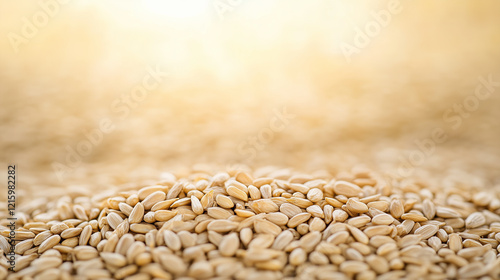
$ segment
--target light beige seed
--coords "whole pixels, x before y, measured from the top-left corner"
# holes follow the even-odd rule
[[[76,204],[74,205],[73,206],[73,212],[77,218],[84,221],[88,221],[89,220],[85,210],[83,206]]]
[[[164,237],[164,241],[167,247],[174,251],[176,251],[180,250],[182,245],[181,244],[180,238],[174,232],[169,230],[165,230],[163,233]]]
[[[445,218],[461,218],[460,214],[456,211],[450,208],[444,207],[436,207],[436,214],[438,217]]]
[[[238,188],[239,187],[234,186],[230,186],[226,188],[226,190],[229,195],[241,200],[246,201],[248,201],[248,197],[247,193],[246,193]]]
[[[372,227],[368,227],[363,231],[370,239],[372,236],[379,235],[389,235],[392,231],[393,228],[389,226],[370,226]]]
[[[253,201],[251,204],[251,208],[257,213],[268,213],[277,212],[279,209],[278,205],[275,203],[270,199],[258,199],[260,200]]]
[[[322,208],[318,205],[313,205],[309,207],[307,207],[306,211],[312,215],[313,217],[317,217],[323,219],[325,218],[325,213]],[[330,213],[331,213],[334,211],[332,210]],[[328,205],[326,206],[330,206],[330,207],[332,206]]]
[[[428,245],[436,251],[437,251],[442,248],[442,243],[440,239],[438,237],[434,236],[428,239]]]
[[[486,219],[484,215],[480,212],[475,212],[468,216],[465,221],[466,227],[470,229],[471,228],[476,228],[486,224]]]
[[[349,216],[349,214],[343,210],[339,209],[335,210],[334,210],[332,214],[335,221],[338,222],[344,222]]]
[[[436,234],[439,229],[439,227],[435,225],[430,224],[422,226],[415,230],[415,234],[418,234],[422,236],[422,239],[427,239]]]
[[[296,228],[297,232],[301,235],[304,235],[308,233],[309,231],[309,226],[306,224],[305,223],[298,225]]]
[[[109,265],[117,267],[122,267],[126,265],[127,263],[126,259],[123,255],[115,253],[105,252],[101,252],[100,255],[105,262]]]
[[[349,210],[354,213],[363,213],[368,212],[368,206],[365,204],[356,199],[350,198],[349,198],[346,205]]]
[[[78,260],[86,260],[95,259],[98,255],[98,251],[94,248],[90,246],[79,246],[74,249],[74,251],[75,255]]]
[[[461,218],[450,218],[445,220],[446,225],[451,227],[455,229],[459,229],[465,227],[465,221]]]
[[[216,201],[219,206],[225,208],[230,208],[234,207],[234,202],[228,197],[220,194],[216,196]],[[257,191],[259,194],[261,193],[257,190]]]
[[[383,213],[385,214],[379,214],[373,217],[371,221],[372,221],[373,224],[378,225],[389,225],[393,223],[394,222],[394,218],[391,215],[387,214]]]
[[[73,238],[66,239],[61,242],[61,244],[62,246],[73,247],[77,246],[79,242],[79,238],[77,237],[71,237]]]
[[[117,213],[109,213],[107,216],[107,221],[111,228],[116,229],[121,222],[123,222],[122,216],[121,218]]]
[[[260,189],[261,194],[262,198],[267,199],[272,197],[272,191],[271,186],[266,184],[266,185],[261,186]]]
[[[399,199],[393,199],[390,204],[390,213],[393,217],[398,219],[399,218],[404,214],[404,207],[402,203]]]
[[[169,209],[173,203],[180,199],[178,198],[172,198],[174,199],[169,199],[164,201],[160,201],[153,205],[153,206],[151,209],[151,211],[155,211]]]
[[[127,250],[126,255],[127,261],[128,263],[132,263],[136,258],[137,256],[145,251],[145,245],[144,243],[139,241],[135,241]]]
[[[348,224],[353,226],[357,228],[360,228],[364,226],[370,222],[371,220],[371,218],[369,216],[363,215],[361,216],[360,216],[348,219],[347,222]]]
[[[240,239],[243,244],[243,245],[248,246],[251,241],[253,237],[253,231],[249,228],[243,228],[240,232]]]
[[[154,220],[158,221],[159,222],[163,222],[168,221],[177,215],[178,212],[176,210],[170,211],[172,210],[159,210],[155,212],[154,213]]]
[[[177,235],[181,241],[182,247],[184,248],[188,248],[196,245],[196,238],[197,238],[196,234],[193,234],[187,231],[181,231],[177,233]]]
[[[429,199],[425,199],[423,202],[423,212],[424,216],[428,219],[432,219],[435,217],[436,213],[436,208],[433,202]]]
[[[36,267],[38,271],[41,271],[46,269],[55,268],[61,265],[62,263],[62,259],[59,257],[43,257],[45,258],[40,258],[33,260],[34,261],[30,264],[35,267]]]
[[[459,256],[455,255],[452,252],[451,254],[447,254],[444,258],[446,261],[459,267],[462,267],[468,264],[468,261],[465,259]]]
[[[28,239],[33,238],[35,237],[35,233],[34,233],[30,231],[19,230],[15,232],[16,240],[24,240]],[[4,235],[7,236],[9,235]]]
[[[397,243],[400,248],[403,248],[415,245],[419,243],[422,239],[422,236],[417,234],[410,234],[412,235],[407,235],[401,238]]]
[[[39,246],[42,242],[48,238],[53,235],[49,230],[47,230],[36,235],[36,236],[33,241],[33,243],[35,246]],[[3,236],[0,235],[0,241],[1,241],[5,240],[5,245],[2,246],[2,250],[4,250],[4,252],[9,252],[10,248],[10,246],[8,243]],[[0,243],[4,243],[2,242],[0,242]]]
[[[192,209],[195,214],[200,215],[204,212],[204,209],[199,199],[195,196],[191,196],[191,205]]]
[[[228,232],[236,229],[238,225],[237,223],[226,220],[214,220],[209,223],[207,227],[208,230],[218,232]]]
[[[339,195],[343,195],[347,197],[354,197],[359,195],[362,191],[360,187],[352,183],[345,181],[338,181],[334,183],[333,188],[334,192]]]
[[[289,188],[295,192],[297,192],[301,193],[305,195],[308,193],[309,189],[310,188],[302,184],[295,183],[291,183],[290,185],[289,183]]]
[[[118,242],[116,248],[115,247],[115,252],[122,255],[126,255],[127,251],[129,248],[134,242],[135,241],[133,235],[131,234],[126,234],[122,236]]]
[[[117,234],[111,233],[107,238],[109,239],[105,240],[104,240],[99,244],[97,249],[100,251],[105,252],[111,252],[115,251],[116,246],[119,240],[119,238]],[[101,250],[99,247],[100,244],[103,244]]]
[[[294,238],[294,237],[291,231],[289,230],[285,230],[277,236],[273,243],[271,248],[277,250],[283,250],[286,246],[290,244]]]
[[[156,228],[154,225],[145,223],[137,223],[135,224],[130,224],[130,229],[132,232],[145,234],[151,230],[157,229]]]
[[[251,211],[238,209],[235,209],[234,211],[237,216],[245,218],[252,217],[250,216],[255,216],[255,213]]]
[[[306,252],[310,252],[313,251],[316,246],[321,240],[321,233],[317,232],[318,231],[313,231],[303,236],[300,240],[300,245]]]
[[[483,247],[471,247],[469,248],[464,248],[458,251],[457,254],[459,256],[468,259],[475,257],[480,256],[485,253],[485,248]]]
[[[346,243],[346,242],[350,235],[349,236],[349,232],[345,231],[340,231],[338,232],[337,232],[328,237],[327,242],[332,243],[330,244],[336,245]]]
[[[486,274],[488,272],[487,270],[482,263],[478,262],[473,262],[464,266],[459,269],[457,274],[462,278],[464,279],[477,278],[481,276]]]
[[[165,187],[164,186],[156,185],[152,185],[154,186],[150,186],[144,187],[142,188],[138,191],[137,196],[139,200],[143,200],[149,195],[154,192],[164,190]]]
[[[160,258],[160,262],[163,268],[169,272],[179,275],[187,271],[187,266],[183,260],[179,257],[175,255],[171,254],[163,254],[158,258]]]
[[[366,258],[366,261],[371,268],[373,270],[379,274],[383,274],[389,271],[389,264],[386,259],[380,256],[375,255],[371,255]]]
[[[279,212],[275,212],[273,213],[267,214],[265,217],[266,219],[279,226],[284,226],[288,223],[289,219],[288,218],[285,214]]]
[[[50,231],[54,234],[59,234],[65,230],[69,228],[67,224],[60,222],[62,223],[57,223],[53,225],[50,229]]]
[[[252,185],[248,186],[248,191],[249,195],[252,200],[257,200],[262,198],[261,193],[259,189]]]
[[[251,175],[245,172],[241,171],[236,174],[235,179],[239,182],[244,183],[242,184],[248,185],[252,184],[254,180]]]
[[[455,252],[455,253],[461,250],[462,248],[462,239],[459,234],[455,233],[451,233],[449,236],[449,239],[448,244],[449,248]]]
[[[215,219],[227,219],[232,216],[231,212],[230,212],[227,210],[220,207],[209,207],[211,208],[207,208],[207,214],[211,217]]]
[[[394,243],[387,243],[382,245],[376,250],[377,255],[382,256],[384,256],[394,251],[396,251],[398,246]]]
[[[313,218],[309,225],[309,231],[316,231],[321,232],[326,228],[326,224],[325,224],[324,220],[317,217],[316,217],[314,218]]]
[[[137,272],[138,268],[136,265],[129,265],[119,269],[114,273],[114,277],[117,279],[122,279],[126,277],[134,274]]]
[[[282,229],[280,227],[273,223],[269,221],[262,219],[256,219],[254,222],[254,228],[256,233],[264,233],[271,234],[275,236],[276,236],[281,233]]]
[[[128,219],[131,224],[138,223],[140,223],[142,220],[144,216],[144,207],[142,203],[137,203],[130,214]]]
[[[309,256],[309,261],[314,264],[317,265],[327,265],[329,262],[329,260],[327,256],[326,256],[322,253],[317,251],[313,251]]]
[[[368,265],[363,262],[359,261],[354,261],[350,260],[352,261],[346,261],[340,264],[340,271],[351,274],[359,273],[368,269],[369,268]]]
[[[23,241],[22,241],[16,244],[14,252],[17,254],[21,255],[25,252],[33,247],[33,239],[28,239]]]
[[[68,239],[69,238],[78,236],[82,231],[82,228],[69,228],[65,230],[59,235],[64,239]]]
[[[166,199],[172,199],[177,198],[182,191],[183,187],[183,183],[179,182],[176,182],[172,188],[170,188],[166,196]],[[145,208],[147,209],[146,205]],[[163,201],[165,199],[164,197]]]
[[[37,246],[44,240],[52,235],[50,231],[47,231],[40,233],[35,237],[33,241],[36,247]],[[5,237],[1,235],[0,236],[0,249],[5,253],[11,252],[10,251],[11,247],[9,243]],[[37,239],[37,237],[41,235],[42,234],[46,235],[38,238],[39,242],[38,244]],[[43,239],[43,240],[40,239],[44,238]]]
[[[42,272],[38,274],[37,273],[36,279],[39,280],[50,280],[57,279],[61,277],[62,271],[57,268],[48,268],[50,269],[46,269]],[[69,275],[68,273],[67,275]]]
[[[237,233],[231,233],[222,238],[222,239],[219,246],[219,250],[221,255],[227,257],[231,257],[235,254],[239,247],[240,243]]]
[[[311,202],[315,203],[321,201],[323,198],[323,193],[320,189],[316,188],[311,188],[307,193],[307,197]]]
[[[150,194],[142,201],[142,205],[143,205],[145,210],[149,210],[158,202],[165,200],[166,196],[165,192],[161,191],[157,191]]]
[[[306,222],[311,216],[311,214],[309,213],[303,212],[305,213],[301,213],[294,216],[289,220],[287,225],[289,228],[293,228],[304,222]]]
[[[382,201],[375,201],[367,203],[367,205],[369,208],[373,208],[383,212],[386,212],[389,208],[390,205],[389,202],[380,200]]]
[[[313,205],[313,202],[312,202],[307,199],[296,197],[292,197],[288,199],[286,199],[286,201],[295,205],[301,208],[306,208]]]
[[[339,208],[343,206],[344,205],[343,203],[339,201],[334,198],[332,198],[326,197],[325,200],[326,202],[334,207]]]
[[[401,219],[407,220],[411,220],[415,222],[423,222],[428,220],[427,218],[421,215],[416,213],[413,213],[409,212],[411,213],[406,213],[401,216]]]
[[[348,228],[351,233],[355,239],[359,242],[363,244],[367,244],[369,243],[369,239],[367,235],[364,232],[357,228],[353,226],[348,226]]]
[[[206,261],[197,261],[192,264],[189,268],[188,275],[192,277],[203,278],[203,279],[208,278],[214,276],[214,269],[210,263]]]
[[[289,261],[291,265],[298,266],[305,263],[306,259],[307,259],[307,255],[303,249],[301,248],[296,248],[290,253],[289,257]]]
[[[291,218],[297,215],[298,214],[302,213],[302,211],[299,207],[294,205],[290,203],[283,203],[280,207],[280,212],[281,212],[289,217],[287,218]]]
[[[59,235],[53,235],[45,240],[41,243],[38,249],[38,253],[40,254],[46,251],[47,250],[52,248],[60,242],[61,238]]]
[[[139,266],[143,266],[148,264],[151,263],[152,259],[151,254],[146,252],[138,254],[135,259],[135,264]]]
[[[436,234],[436,235],[441,241],[442,242],[446,243],[447,242],[449,237],[447,232],[443,229],[439,229],[437,233]]]

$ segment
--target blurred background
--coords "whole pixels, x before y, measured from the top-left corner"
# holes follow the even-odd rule
[[[270,165],[308,172],[324,170],[334,173],[360,163],[397,177],[414,176],[455,177],[467,173],[472,185],[500,185],[498,166],[500,159],[500,47],[500,3],[496,1],[353,1],[188,0],[100,1],[74,0],[11,1],[0,0],[0,103],[0,142],[2,171],[11,163],[18,166],[18,187],[32,194],[43,193],[49,187],[80,185],[99,187],[156,178],[164,171],[185,174],[193,169],[227,170],[244,166],[255,168]],[[432,138],[437,128],[440,133],[439,144]],[[483,99],[476,97],[477,92],[484,94]]]

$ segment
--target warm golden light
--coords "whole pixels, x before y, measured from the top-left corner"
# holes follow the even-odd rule
[[[149,12],[162,15],[170,18],[174,18],[183,19],[197,17],[205,13],[209,12],[210,6],[211,1],[207,0],[184,0],[180,1],[174,0],[143,0],[139,3]]]

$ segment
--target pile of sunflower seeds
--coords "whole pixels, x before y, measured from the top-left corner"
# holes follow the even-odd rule
[[[167,173],[158,184],[98,193],[93,196],[81,196],[75,193],[69,193],[52,202],[25,204],[18,213],[14,272],[6,256],[11,250],[8,240],[9,232],[7,214],[2,214],[0,226],[0,279],[124,279],[128,280],[173,279],[440,279],[465,278],[498,279],[500,275],[500,197],[498,192],[483,190],[469,190],[458,187],[434,187],[421,182],[388,180],[366,169],[345,174],[291,175],[256,176],[248,172],[195,173],[179,179]]]

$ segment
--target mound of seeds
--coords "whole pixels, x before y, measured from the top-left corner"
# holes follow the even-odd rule
[[[242,172],[209,174],[202,171],[180,179],[168,173],[156,185],[122,188],[118,191],[99,193],[92,197],[71,193],[49,203],[34,202],[18,210],[18,219],[15,272],[9,272],[6,256],[10,249],[6,238],[9,234],[7,218],[2,220],[0,243],[0,279],[209,279],[423,279],[441,279],[464,278],[498,279],[500,275],[500,201],[498,192],[476,191],[461,187],[430,186],[421,182],[386,180],[372,172],[364,170],[332,176],[328,174],[306,175],[288,175],[277,170],[258,175]]]

